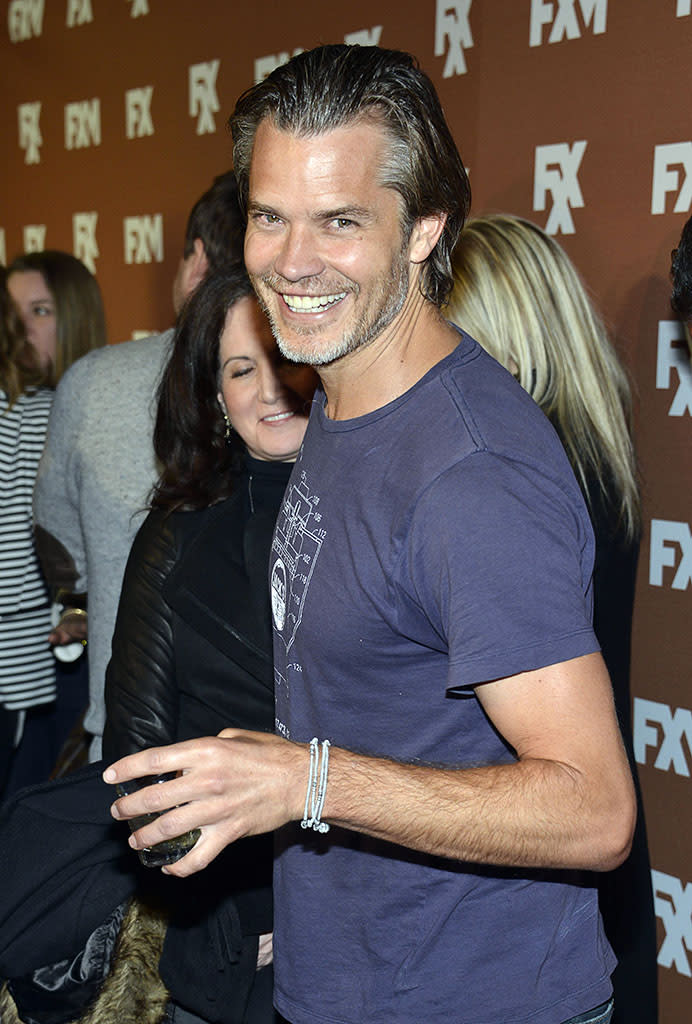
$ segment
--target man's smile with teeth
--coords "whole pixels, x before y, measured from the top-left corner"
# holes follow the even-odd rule
[[[320,312],[325,310],[345,297],[346,292],[320,296],[296,295],[283,294],[284,301],[291,311],[298,312]]]

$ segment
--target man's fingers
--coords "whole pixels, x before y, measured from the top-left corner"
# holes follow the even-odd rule
[[[120,759],[108,767],[103,774],[104,781],[110,784],[129,781],[145,776],[165,774],[171,771],[182,771],[190,768],[192,760],[204,755],[204,740],[191,740],[164,747],[153,747]]]

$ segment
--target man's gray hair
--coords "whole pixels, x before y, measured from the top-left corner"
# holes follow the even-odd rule
[[[240,96],[229,122],[233,140],[233,156],[241,203],[247,205],[250,166],[257,127],[268,117],[277,128],[304,137],[317,136],[367,118],[384,128],[390,140],[389,157],[380,172],[381,184],[398,192],[402,198],[404,238],[419,218],[444,213],[447,219],[439,241],[424,265],[420,288],[426,298],[441,307],[452,289],[451,254],[470,207],[470,188],[466,172],[432,82],[410,54],[374,47],[339,45],[322,46],[296,56]]]

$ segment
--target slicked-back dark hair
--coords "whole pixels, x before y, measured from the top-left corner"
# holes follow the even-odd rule
[[[216,177],[208,190],[197,200],[190,213],[186,227],[183,254],[186,259],[193,252],[195,238],[201,238],[209,264],[209,271],[214,271],[228,264],[229,260],[242,258],[245,221],[238,200],[236,177],[233,171],[228,171]]]
[[[440,239],[424,265],[420,288],[424,296],[440,307],[446,300],[453,285],[451,254],[470,207],[470,188],[464,166],[447,124],[433,84],[410,54],[380,48],[338,44],[322,46],[296,56],[240,96],[229,122],[233,140],[234,166],[242,205],[247,206],[251,158],[257,127],[267,117],[278,129],[306,137],[317,136],[364,119],[371,119],[384,129],[390,140],[389,158],[380,170],[380,183],[400,193],[404,213],[403,234],[408,237],[416,219],[444,212],[448,217]]]
[[[243,264],[236,262],[219,271],[209,273],[183,306],[176,325],[171,354],[158,388],[158,406],[154,434],[154,449],[161,468],[159,480],[152,493],[150,505],[168,510],[203,508],[231,495],[247,449],[239,435],[232,432],[228,443],[225,437],[225,423],[217,397],[219,389],[219,348],[228,310],[238,301],[254,293]]]
[[[688,321],[692,320],[692,216],[684,226],[677,248],[673,250],[671,262],[671,273],[673,285],[671,300],[672,307],[682,320]]]

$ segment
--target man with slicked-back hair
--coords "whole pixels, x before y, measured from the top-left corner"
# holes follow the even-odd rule
[[[225,729],[219,736],[138,753],[108,768],[106,782],[171,770],[184,772],[175,779],[114,802],[115,817],[170,808],[129,840],[139,847],[199,825],[203,832],[194,850],[167,871],[182,876],[204,868],[224,845],[243,835],[277,829],[275,884],[275,1006],[293,1024],[577,1024],[608,1024],[612,1011],[610,972],[614,966],[588,873],[614,868],[629,851],[634,817],[633,789],[613,707],[612,692],[591,624],[593,540],[588,514],[561,445],[545,417],[510,374],[440,314],[452,284],[450,256],[470,202],[465,171],[431,82],[409,55],[377,48],[336,45],[299,54],[241,97],[231,118],[235,168],[247,214],[245,262],[285,357],[317,366],[322,383],[276,526],[270,569],[275,638],[276,736]]]

